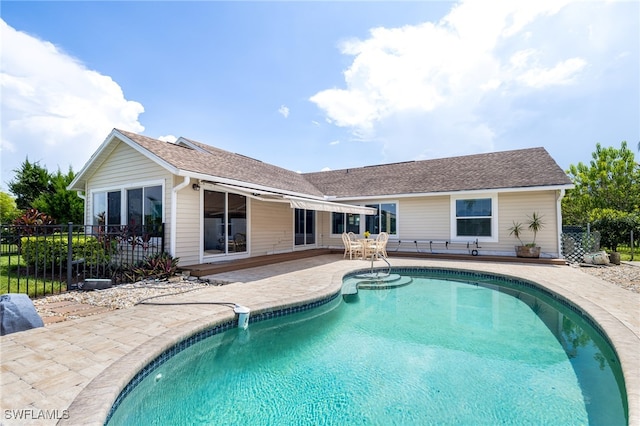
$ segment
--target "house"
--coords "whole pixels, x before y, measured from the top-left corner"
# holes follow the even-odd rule
[[[367,230],[373,235],[383,231],[390,234],[388,250],[446,250],[452,252],[514,256],[515,239],[507,231],[514,221],[524,221],[534,210],[542,215],[545,226],[538,234],[537,243],[542,247],[543,257],[560,257],[561,201],[565,190],[573,187],[570,180],[543,147],[430,160],[405,162],[340,170],[301,174],[185,138],[169,143],[126,131],[114,129],[67,188],[77,191],[85,200],[85,225],[165,224],[165,247],[183,266],[316,248],[342,248],[341,234],[348,230],[360,235]]]

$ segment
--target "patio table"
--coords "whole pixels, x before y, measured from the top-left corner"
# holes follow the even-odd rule
[[[369,239],[371,238],[367,239],[361,239],[357,240],[363,247],[363,259],[368,259],[373,256],[375,255],[375,250],[372,249],[371,245],[375,243],[377,241],[374,239]]]

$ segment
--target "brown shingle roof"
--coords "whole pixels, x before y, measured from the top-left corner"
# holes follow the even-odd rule
[[[430,193],[572,185],[571,180],[543,147],[438,159],[387,164],[339,170],[300,174],[242,155],[233,153],[195,141],[184,139],[200,149],[195,149],[181,145],[161,141],[134,133],[118,130],[123,135],[177,169],[209,176],[234,180],[295,193],[317,196],[351,197]]]
[[[242,155],[233,153],[198,142],[185,139],[203,150],[198,150],[172,143],[166,142],[129,132],[118,130],[122,134],[167,163],[178,169],[199,174],[209,175],[213,178],[218,177],[267,187],[280,189],[286,191],[320,197],[324,195],[300,174]]]
[[[305,178],[326,195],[341,197],[378,196],[398,194],[427,193],[479,190],[491,190],[507,188],[520,188],[561,185],[572,185],[571,181],[566,174],[551,157],[544,148],[534,148],[421,161],[414,161],[349,169],[304,174]]]

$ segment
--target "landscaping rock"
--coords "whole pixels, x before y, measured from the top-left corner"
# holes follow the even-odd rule
[[[0,335],[4,335],[44,326],[43,321],[37,312],[33,303],[26,294],[14,294],[11,293],[0,296]]]

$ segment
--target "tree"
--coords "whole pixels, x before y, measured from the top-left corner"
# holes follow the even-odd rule
[[[585,165],[581,162],[576,165],[571,165],[567,171],[576,188],[567,191],[562,203],[563,223],[571,225],[586,224],[589,220],[590,212],[596,209],[608,209],[626,213],[637,213],[640,209],[640,166],[635,160],[633,152],[627,147],[627,143],[623,141],[619,150],[613,147],[603,148],[598,142],[589,165]]]
[[[84,202],[75,191],[70,191],[66,188],[76,176],[70,167],[68,175],[63,175],[59,169],[56,174],[51,174],[47,191],[44,192],[33,201],[32,207],[56,219],[57,222],[63,224],[68,222],[79,223],[83,223]]]
[[[20,210],[17,208],[15,200],[10,194],[4,192],[0,192],[0,224],[9,224],[16,218],[20,215]]]
[[[595,209],[590,212],[589,222],[592,224],[592,230],[600,231],[601,237],[601,246],[609,248],[615,252],[618,245],[629,243],[631,231],[636,235],[640,235],[640,213],[627,213],[609,209]]]
[[[30,163],[27,157],[19,169],[15,170],[15,179],[8,183],[9,191],[16,196],[16,204],[18,209],[25,210],[31,208],[34,200],[43,193],[49,191],[50,174],[46,169],[40,166],[38,162]]]

